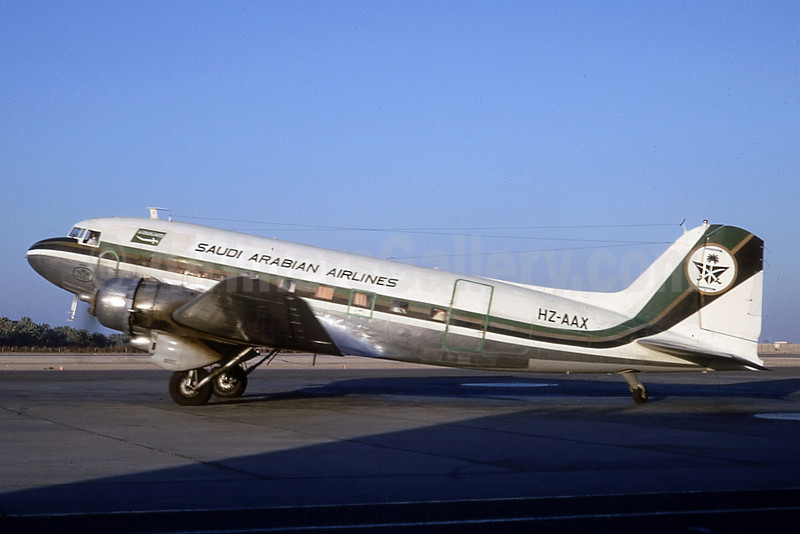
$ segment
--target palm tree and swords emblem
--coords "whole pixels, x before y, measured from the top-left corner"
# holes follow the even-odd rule
[[[722,247],[705,245],[696,249],[690,257],[689,262],[695,269],[689,268],[690,274],[689,279],[697,289],[706,294],[716,294],[727,290],[733,283],[735,279],[736,263],[731,253]]]

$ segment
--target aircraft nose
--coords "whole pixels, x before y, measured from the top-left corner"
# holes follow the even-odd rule
[[[53,239],[44,239],[33,244],[28,250],[28,264],[38,273],[49,281],[57,285],[61,285],[54,280],[56,272],[54,269],[53,246]]]
[[[27,259],[30,265],[37,273],[50,282],[57,286],[79,295],[91,294],[93,287],[94,272],[81,261],[70,257],[69,247],[73,243],[69,243],[63,238],[52,238],[42,240],[35,243],[30,247],[27,253]]]

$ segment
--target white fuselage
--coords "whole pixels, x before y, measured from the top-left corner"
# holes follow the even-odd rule
[[[251,275],[299,293],[308,303],[342,353],[431,364],[548,372],[619,372],[627,370],[659,371],[703,369],[682,359],[636,342],[636,337],[604,334],[622,329],[622,325],[631,320],[630,308],[638,306],[636,293],[599,294],[548,289],[452,273],[186,223],[150,219],[104,218],[84,220],[75,226],[99,233],[97,246],[103,250],[93,257],[70,251],[44,251],[40,254],[61,258],[76,273],[95,272],[94,287],[113,276],[142,276],[204,292],[229,276]],[[59,285],[78,294],[79,283]],[[679,248],[672,263],[678,263],[686,252]],[[687,244],[697,238],[689,235]]]

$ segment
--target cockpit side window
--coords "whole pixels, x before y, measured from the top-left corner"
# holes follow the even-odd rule
[[[98,231],[82,228],[76,226],[70,231],[69,237],[76,239],[76,242],[92,246],[98,246],[100,242],[100,232]]]
[[[85,244],[93,246],[98,246],[100,241],[100,232],[92,230],[88,230],[83,240]]]

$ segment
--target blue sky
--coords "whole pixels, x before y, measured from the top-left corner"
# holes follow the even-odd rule
[[[146,216],[146,206],[166,206],[175,218],[411,262],[537,284],[618,290],[681,233],[680,222],[693,226],[705,220],[745,227],[767,240],[763,339],[798,341],[800,262],[796,217],[800,179],[800,9],[796,2],[73,2],[0,2],[0,162],[3,244],[0,315],[65,325],[70,296],[37,276],[24,261],[27,248],[38,239],[65,234],[76,220],[96,216]]]

